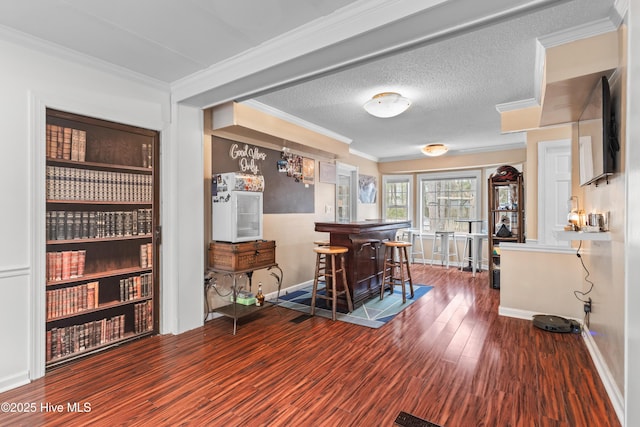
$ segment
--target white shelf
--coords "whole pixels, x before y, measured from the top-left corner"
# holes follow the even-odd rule
[[[583,240],[600,241],[611,241],[611,236],[609,232],[593,232],[573,231],[569,231],[559,230],[553,232],[558,240],[571,241]]]

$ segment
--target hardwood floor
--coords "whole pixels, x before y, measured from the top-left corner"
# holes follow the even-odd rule
[[[17,404],[34,403],[35,413],[0,413],[0,425],[50,426],[97,425],[165,426],[186,425],[230,426],[392,426],[400,410],[446,427],[485,426],[616,426],[620,425],[582,340],[578,334],[554,334],[534,328],[532,322],[498,316],[499,292],[489,288],[486,272],[473,279],[470,274],[447,268],[412,265],[413,282],[434,285],[434,289],[378,330],[316,317],[294,324],[298,312],[269,306],[254,318],[240,320],[238,335],[233,336],[231,319],[221,318],[208,322],[204,327],[176,336],[153,336],[58,368],[31,384],[0,394],[0,401]],[[68,411],[74,403],[87,412]]]

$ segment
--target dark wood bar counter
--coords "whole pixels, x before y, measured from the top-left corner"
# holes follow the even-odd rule
[[[374,295],[379,295],[384,259],[384,248],[381,242],[385,240],[394,240],[397,230],[411,227],[410,221],[398,221],[368,220],[355,222],[315,222],[315,231],[330,233],[330,244],[347,247],[349,251],[345,257],[345,261],[349,286],[354,305],[360,304]],[[342,283],[338,283],[338,287],[344,286]]]

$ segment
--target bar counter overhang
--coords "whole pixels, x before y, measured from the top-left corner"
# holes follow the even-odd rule
[[[379,296],[383,273],[384,257],[384,246],[382,242],[386,240],[394,240],[398,230],[411,227],[411,221],[387,221],[378,219],[365,221],[347,222],[315,222],[315,232],[328,232],[330,236],[330,244],[334,246],[344,246],[350,250],[345,256],[345,264],[349,289],[355,306],[374,296]],[[343,285],[340,279],[337,284],[340,290]]]

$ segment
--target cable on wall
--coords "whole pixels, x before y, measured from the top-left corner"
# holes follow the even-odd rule
[[[594,282],[589,279],[590,273],[585,264],[580,252],[582,244],[581,240],[576,252],[576,255],[580,261],[583,268],[585,272],[584,280],[590,284],[589,289],[585,292],[574,290],[574,296],[585,305],[585,311],[584,319],[583,324],[588,327],[590,318],[591,306],[591,298],[586,297],[593,290],[594,286]],[[586,309],[587,305],[589,308],[589,310]]]

